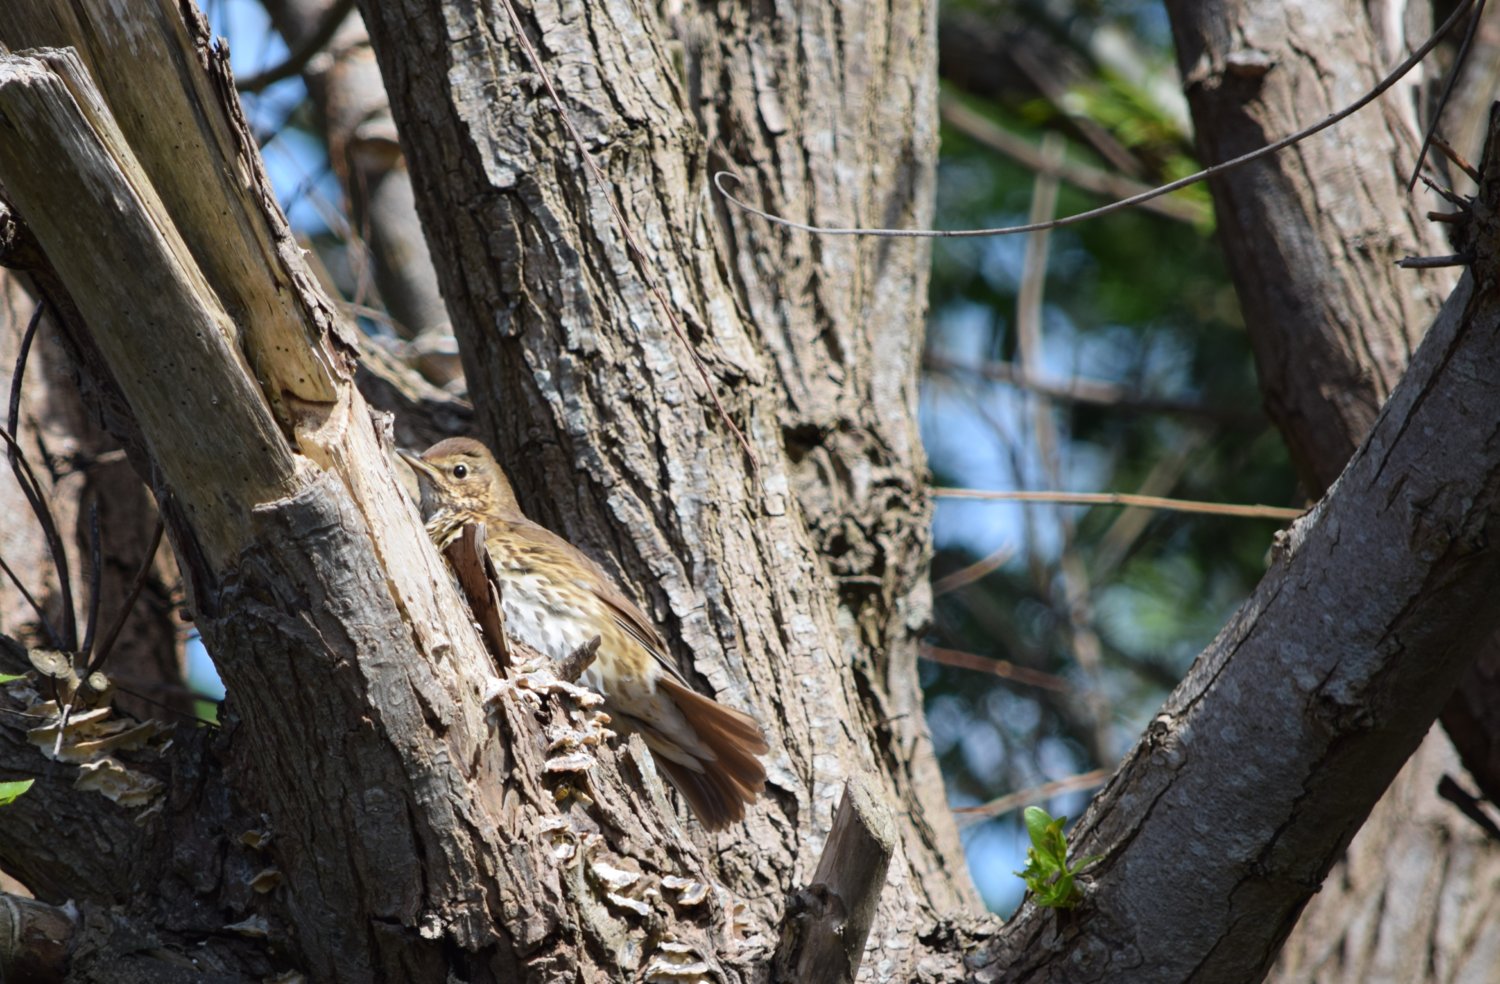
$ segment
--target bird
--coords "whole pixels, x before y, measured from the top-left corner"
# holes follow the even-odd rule
[[[440,550],[456,539],[468,523],[484,523],[487,548],[499,578],[506,634],[557,662],[599,637],[597,655],[580,680],[604,697],[604,708],[619,732],[640,734],[662,772],[686,799],[703,827],[715,832],[744,819],[746,807],[763,791],[767,774],[761,759],[770,750],[757,720],[696,691],[678,672],[650,619],[628,598],[599,565],[571,543],[524,516],[507,475],[486,446],[470,437],[443,439],[419,455],[404,449],[399,453],[418,476],[425,529]]]

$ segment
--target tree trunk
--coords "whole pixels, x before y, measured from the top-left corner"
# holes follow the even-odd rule
[[[865,7],[858,35],[839,36],[833,6],[800,11],[794,24],[726,8],[717,17],[685,13],[674,25],[686,58],[679,72],[650,7],[571,10],[537,3],[525,18],[545,57],[583,57],[588,69],[554,68],[570,112],[612,183],[606,188],[591,176],[552,105],[512,81],[533,76],[508,22],[487,23],[478,8],[432,3],[419,11],[369,4],[363,10],[383,68],[481,421],[531,513],[615,564],[677,642],[679,659],[724,700],[757,709],[773,744],[772,791],[747,832],[717,845],[724,870],[745,872],[738,883],[771,905],[813,867],[845,779],[873,766],[897,810],[918,820],[905,828],[867,957],[902,977],[910,954],[878,943],[973,898],[922,721],[915,671],[917,634],[927,617],[928,505],[913,414],[928,252],[923,245],[811,240],[729,215],[709,192],[709,169],[732,167],[778,211],[821,223],[926,225],[930,217],[935,81],[930,12]],[[603,196],[614,195],[652,252],[634,261]],[[750,465],[692,361],[702,359],[731,420],[746,436],[759,465]],[[675,338],[649,290],[662,283],[688,338]],[[432,72],[432,65],[466,66],[464,73]]]
[[[1449,271],[1401,270],[1391,261],[1405,255],[1440,255],[1453,250],[1406,188],[1421,136],[1406,85],[1328,133],[1212,182],[1224,244],[1255,351],[1268,411],[1286,438],[1307,488],[1321,494],[1368,431],[1368,422],[1406,368],[1408,353],[1452,279]],[[1169,3],[1203,159],[1208,164],[1244,153],[1329,112],[1370,86],[1430,30],[1421,4],[1414,24],[1399,3],[1373,8],[1360,4],[1303,5],[1290,21],[1281,3]],[[1329,880],[1367,897],[1402,897],[1436,867],[1459,870],[1444,854],[1487,870],[1500,846],[1435,792],[1451,753],[1434,746],[1413,758],[1398,789],[1380,805],[1353,845],[1348,866]],[[1349,904],[1345,892],[1327,890],[1315,897],[1279,971],[1284,980],[1414,980],[1365,944],[1368,911]],[[1481,790],[1494,802],[1500,786],[1500,642],[1491,639],[1443,711],[1442,721]],[[1463,980],[1463,968],[1486,966],[1471,961],[1464,935],[1432,934],[1440,920],[1404,919],[1404,905],[1380,909],[1380,939],[1403,954],[1431,954],[1432,980]],[[1443,133],[1471,133],[1476,127],[1453,111],[1476,101],[1462,97],[1445,118]],[[1460,876],[1478,895],[1473,904],[1487,911],[1495,902],[1485,878]],[[1388,36],[1395,25],[1412,29],[1412,37]],[[1445,747],[1449,739],[1434,732],[1426,744]],[[1347,939],[1347,949],[1331,947],[1334,938]]]

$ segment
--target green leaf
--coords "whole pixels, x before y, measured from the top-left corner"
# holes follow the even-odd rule
[[[0,685],[24,678],[24,674],[18,674],[0,673]]]
[[[1033,847],[1040,850],[1046,838],[1048,827],[1053,821],[1044,809],[1033,806],[1025,808],[1024,819]]]
[[[1075,876],[1086,866],[1100,860],[1100,856],[1087,856],[1078,860],[1070,867],[1066,860],[1067,844],[1063,830],[1068,818],[1053,818],[1039,807],[1028,807],[1023,815],[1032,845],[1027,852],[1027,865],[1023,871],[1015,873],[1025,881],[1037,904],[1051,908],[1074,908],[1082,899],[1082,892],[1075,881]]]
[[[32,779],[14,781],[0,782],[0,806],[8,805],[29,789],[35,783]]]

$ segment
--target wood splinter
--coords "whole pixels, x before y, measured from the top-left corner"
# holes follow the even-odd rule
[[[555,665],[554,672],[559,679],[573,684],[593,663],[601,645],[602,637],[597,635],[588,642],[580,646]]]
[[[777,982],[853,982],[858,972],[895,843],[894,823],[890,807],[879,799],[875,783],[865,774],[849,779],[811,884],[791,896],[783,919],[781,938],[774,960],[772,979]]]

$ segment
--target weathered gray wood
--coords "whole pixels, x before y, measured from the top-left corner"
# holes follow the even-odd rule
[[[853,983],[858,973],[897,839],[891,809],[879,800],[879,786],[864,776],[855,776],[847,784],[817,868],[809,885],[790,899],[774,964],[774,979],[785,984],[808,981]]]
[[[128,12],[107,0],[59,4],[44,0],[18,0],[0,5],[0,41],[14,50],[50,46],[75,48],[173,224],[236,326],[247,333],[239,345],[263,386],[264,400],[277,407],[286,396],[311,404],[334,403],[340,383],[352,372],[352,342],[343,336],[342,320],[308,269],[275,201],[244,118],[224,98],[230,84],[226,52],[208,46],[206,25],[195,5],[159,0],[130,4]]]
[[[76,56],[57,51],[42,58],[0,54],[0,168],[6,190],[61,276],[70,283],[95,285],[73,297],[150,439],[155,459],[193,518],[200,541],[219,565],[244,544],[249,502],[275,498],[294,488],[293,463],[260,390],[245,370],[236,344],[237,328],[204,280],[192,256]],[[68,161],[69,167],[37,167],[39,161]]]

